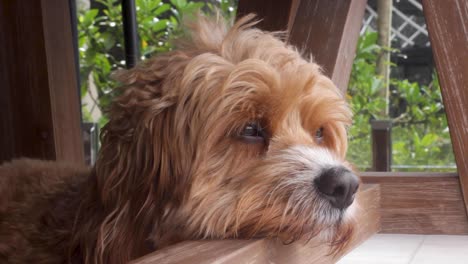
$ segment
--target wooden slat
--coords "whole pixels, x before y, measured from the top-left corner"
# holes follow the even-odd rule
[[[468,213],[468,105],[468,1],[464,0],[438,1],[440,0],[423,0],[423,8],[428,28],[429,35],[432,47],[436,66],[440,82],[444,105],[446,110],[449,127],[463,194],[466,212]]]
[[[1,160],[6,160],[19,156],[42,157],[50,159],[54,159],[53,142],[53,135],[51,118],[41,118],[51,115],[48,90],[42,88],[47,86],[47,72],[41,16],[37,10],[41,10],[40,1],[34,1],[27,4],[28,8],[24,8],[25,1],[0,1],[0,41],[1,63],[0,97],[2,101],[0,114],[2,122],[0,138],[2,148],[0,148]]]
[[[241,17],[248,14],[252,13],[256,14],[257,18],[261,20],[257,26],[263,30],[272,31],[286,31],[288,28],[288,22],[291,16],[294,15],[294,12],[290,13],[294,4],[301,0],[286,0],[278,1],[273,4],[270,0],[240,0],[238,6],[237,13],[237,17]]]
[[[323,67],[324,71],[342,91],[346,91],[354,58],[355,52],[367,0],[351,0],[347,1],[337,0],[292,0],[278,1],[274,3],[268,0],[241,0],[239,2],[238,17],[250,13],[256,13],[259,19],[263,19],[258,26],[263,29],[271,31],[288,30],[289,34],[289,41],[307,54],[312,54],[316,62]]]
[[[428,234],[446,234],[457,235],[468,234],[468,221],[465,215],[463,203],[458,177],[456,173],[401,173],[368,172],[360,174],[364,183],[379,184],[381,188],[381,201],[382,233]]]
[[[304,51],[313,55],[316,62],[323,67],[325,74],[331,77],[332,81],[344,92],[346,91],[348,84],[356,49],[358,39],[367,0],[303,0],[299,3],[290,34],[290,42],[294,45],[305,49]]]
[[[68,1],[56,0],[29,1],[23,0],[15,1],[0,1],[0,64],[1,71],[0,78],[1,87],[0,94],[1,99],[0,118],[1,122],[0,133],[0,161],[23,156],[45,159],[65,160],[75,162],[84,163],[81,135],[79,96],[76,78]]]
[[[232,240],[210,241],[186,241],[155,252],[136,260],[130,263],[137,264],[187,264],[196,263],[200,264],[215,263],[219,264],[228,263],[289,263],[287,264],[312,263],[317,264],[334,263],[345,254],[379,230],[380,223],[379,206],[379,194],[380,188],[376,185],[367,185],[362,188],[357,197],[361,210],[357,214],[358,229],[356,231],[348,248],[339,255],[335,257],[329,255],[329,246],[313,240],[306,244],[299,242],[288,245],[284,245],[280,242],[271,240]]]
[[[201,264],[214,263],[225,263],[235,258],[240,263],[245,263],[249,261],[255,261],[255,263],[263,263],[265,260],[265,246],[263,240],[250,241],[248,240],[222,240],[216,241],[202,240],[200,241],[186,241],[155,252],[132,262],[135,264],[151,264],[155,263],[162,264],[188,264],[197,263]],[[254,254],[242,254],[248,252],[253,253]]]
[[[42,13],[44,31],[50,94],[55,145],[56,159],[84,163],[84,155],[82,137],[79,92],[74,59],[72,36],[69,1],[57,0],[42,0]]]

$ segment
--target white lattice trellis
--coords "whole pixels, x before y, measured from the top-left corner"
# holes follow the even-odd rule
[[[393,9],[393,14],[394,18],[399,18],[395,21],[402,21],[398,25],[392,24],[392,31],[391,39],[392,41],[396,39],[399,44],[398,48],[404,48],[408,46],[415,46],[415,39],[422,35],[423,36],[422,40],[425,46],[430,46],[427,29],[425,24],[416,22],[413,15],[408,15],[404,13],[394,6]],[[365,31],[369,29],[375,31],[375,27],[377,16],[377,12],[369,5],[367,5],[363,21],[363,25],[361,29],[360,34],[364,34]],[[418,1],[414,0],[406,0],[412,5],[422,12],[422,5]],[[412,30],[407,30],[409,26]]]

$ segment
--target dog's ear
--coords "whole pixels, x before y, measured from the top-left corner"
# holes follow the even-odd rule
[[[101,132],[101,148],[95,169],[98,197],[104,217],[98,232],[94,255],[99,256],[98,263],[118,263],[122,260],[128,260],[145,251],[141,242],[145,241],[154,224],[172,206],[177,206],[183,198],[183,189],[187,182],[186,175],[180,165],[175,163],[181,154],[177,135],[174,131],[176,125],[174,116],[176,107],[178,86],[182,77],[184,65],[187,61],[186,55],[173,52],[145,62],[132,69],[118,72],[115,77],[123,84],[120,93],[109,107],[109,121]]]
[[[109,121],[102,130],[101,137],[101,149],[96,166],[97,179],[103,203],[119,201],[124,202],[138,194],[147,193],[151,187],[154,193],[158,193],[158,188],[163,188],[167,180],[159,178],[171,177],[171,165],[167,156],[170,152],[166,145],[171,139],[169,135],[173,124],[171,108],[175,106],[175,91],[165,91],[164,85],[171,76],[167,70],[169,66],[165,56],[141,64],[130,70],[121,70],[115,74],[115,78],[124,85],[119,89],[120,93],[111,104],[108,111]],[[124,197],[126,194],[132,197]]]

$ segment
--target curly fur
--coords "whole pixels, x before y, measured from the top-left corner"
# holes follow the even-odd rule
[[[339,250],[351,235],[353,226],[346,216],[346,212],[333,208],[316,193],[312,179],[322,165],[350,167],[344,159],[347,146],[346,129],[351,117],[347,104],[338,90],[311,60],[304,60],[294,48],[281,41],[278,34],[264,32],[253,28],[252,16],[245,17],[229,29],[219,20],[199,16],[196,22],[188,24],[189,34],[178,41],[176,49],[143,62],[132,69],[119,71],[114,75],[123,85],[109,110],[109,123],[104,127],[101,135],[102,145],[96,165],[90,169],[44,161],[18,160],[0,166],[0,263],[125,263],[148,252],[186,239],[278,237],[286,243],[325,234],[324,238]],[[239,135],[246,123],[252,120],[259,120],[269,135],[265,143],[246,143]],[[323,141],[318,142],[314,136],[319,127],[324,127]]]

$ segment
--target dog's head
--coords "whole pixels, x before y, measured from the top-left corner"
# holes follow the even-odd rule
[[[322,234],[332,241],[343,241],[351,229],[346,220],[358,186],[358,180],[345,160],[347,144],[346,127],[350,122],[351,114],[342,94],[311,60],[306,60],[292,47],[286,44],[273,34],[252,28],[251,17],[243,18],[228,30],[222,23],[200,16],[196,23],[190,24],[191,34],[178,43],[178,49],[143,62],[133,69],[117,73],[117,79],[124,84],[122,92],[111,106],[109,124],[103,129],[101,154],[96,166],[101,199],[113,214],[108,220],[107,240],[113,236],[117,226],[138,226],[146,233],[151,225],[158,244],[162,245],[176,239],[278,237],[287,242]]]

